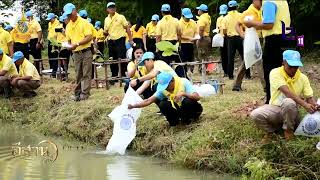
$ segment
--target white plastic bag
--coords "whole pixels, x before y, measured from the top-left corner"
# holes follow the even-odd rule
[[[300,135],[312,137],[320,137],[320,112],[317,112],[313,114],[307,114],[303,119],[296,130],[294,134],[296,135]]]
[[[193,85],[194,88],[201,98],[202,97],[208,97],[212,95],[216,94],[216,90],[212,85],[208,84],[204,84],[200,86],[198,85]]]
[[[223,47],[224,41],[224,37],[219,33],[215,35],[214,36],[212,39],[212,47]]]
[[[114,123],[113,134],[106,148],[106,153],[109,154],[119,153],[120,155],[124,155],[127,147],[135,137],[136,133],[136,123],[141,113],[141,109],[137,109],[137,108],[129,110],[128,108],[128,104],[134,104],[138,103],[142,101],[142,99],[129,85],[129,87],[125,95],[121,105],[116,107],[112,112],[108,115]]]
[[[132,59],[132,54],[133,48],[132,47],[128,49],[126,53],[126,58],[130,60]]]
[[[245,34],[244,43],[243,41],[244,56],[244,60],[246,69],[248,69],[257,62],[262,59],[262,50],[258,35],[257,34],[256,30],[252,27],[253,28],[247,28]]]

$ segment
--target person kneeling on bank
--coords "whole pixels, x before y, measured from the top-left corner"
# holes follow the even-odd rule
[[[283,54],[283,66],[275,69],[270,72],[271,95],[271,99],[268,105],[265,105],[254,110],[250,115],[257,127],[267,132],[262,140],[263,145],[269,142],[273,133],[281,128],[284,129],[284,135],[286,140],[291,140],[294,136],[294,131],[299,124],[299,118],[298,105],[302,106],[307,111],[312,114],[313,113],[320,109],[319,105],[316,104],[316,100],[313,97],[313,91],[311,87],[307,76],[300,72],[299,67],[303,66],[299,52],[291,50],[286,50]],[[301,98],[303,96],[305,100]]]
[[[10,83],[11,79],[13,76],[17,76],[18,74],[16,67],[11,58],[5,54],[1,48],[0,49],[0,91],[3,91],[4,93],[4,97],[6,98],[10,98],[13,94],[13,92]]]
[[[147,106],[159,100],[160,101],[159,106],[161,112],[166,118],[170,125],[171,126],[177,126],[180,122],[184,124],[190,124],[192,120],[198,119],[201,114],[203,110],[202,106],[198,102],[200,99],[200,97],[193,87],[191,82],[185,78],[181,78],[177,76],[173,76],[169,73],[164,72],[157,75],[158,84],[156,93],[154,95],[138,104],[129,104],[128,107],[129,109],[136,108],[142,108]]]
[[[35,91],[34,90],[38,89],[40,86],[40,76],[36,68],[31,62],[26,59],[21,51],[18,51],[13,54],[13,61],[18,68],[19,70],[18,76],[13,76],[11,81],[11,85],[19,90],[24,93],[23,96],[27,98],[36,96],[37,95]]]

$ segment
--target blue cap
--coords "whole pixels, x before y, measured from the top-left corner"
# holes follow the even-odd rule
[[[101,27],[101,21],[96,21],[95,24],[95,28]]]
[[[231,7],[237,7],[238,5],[237,1],[233,0],[232,0],[228,2],[228,6]]]
[[[59,17],[59,21],[62,22],[63,22],[69,17],[65,14],[63,14],[63,15]]]
[[[87,20],[90,24],[92,21],[92,19],[91,18],[87,18]]]
[[[297,51],[291,50],[287,50],[283,52],[283,58],[288,64],[290,66],[303,67],[303,65],[301,61],[301,56],[299,52]]]
[[[109,8],[110,6],[114,6],[117,5],[113,2],[110,2],[107,4],[107,8]]]
[[[161,8],[162,13],[163,12],[167,12],[170,11],[170,5],[168,4],[163,4]]]
[[[46,21],[47,20],[51,20],[56,17],[54,13],[48,13]]]
[[[145,52],[147,53],[144,53],[140,62],[139,61],[139,65],[143,66],[144,65],[144,61],[150,59],[154,59],[155,55],[154,57],[154,53],[150,52]]]
[[[29,17],[33,16],[33,13],[31,11],[27,11],[25,15],[27,16],[25,17]]]
[[[228,8],[229,7],[225,4],[222,4],[219,8],[220,13],[219,11],[220,16],[221,15],[223,15],[227,14]]]
[[[200,6],[195,9],[197,9],[203,11],[208,11],[208,6],[204,4],[201,4]]]
[[[76,9],[75,5],[71,3],[67,3],[64,7],[63,10],[66,15],[67,15],[71,14],[74,9]]]
[[[182,10],[182,14],[185,18],[189,19],[193,18],[193,15],[190,9],[189,8],[185,8],[183,9]]]
[[[0,49],[0,55],[4,54],[3,53],[3,51],[1,47]]]
[[[159,21],[160,17],[159,19],[159,15],[155,14],[154,14],[151,19],[153,21]]]
[[[162,91],[166,90],[170,83],[173,78],[174,77],[170,74],[165,72],[163,72],[158,75],[157,76],[157,83],[158,81],[157,90],[158,92],[162,92]]]
[[[7,25],[3,28],[6,30],[12,29],[14,28],[10,25]]]
[[[13,55],[13,59],[12,57],[13,62],[15,62],[23,58],[24,58],[24,54],[20,51],[15,52]]]
[[[86,10],[80,10],[79,13],[80,17],[82,17],[83,18],[88,16],[88,14]]]

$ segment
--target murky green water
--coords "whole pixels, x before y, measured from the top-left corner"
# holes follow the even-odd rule
[[[45,179],[45,180],[72,179],[95,180],[105,179],[116,180],[138,180],[142,179],[151,180],[181,180],[230,179],[235,179],[230,177],[224,177],[215,175],[208,172],[187,170],[168,164],[162,160],[146,157],[132,155],[120,156],[111,156],[95,154],[103,149],[84,146],[76,142],[71,143],[48,137],[44,137],[28,131],[6,126],[0,128],[0,180]],[[31,145],[36,147],[41,140],[50,140],[56,144],[58,148],[58,158],[53,162],[45,162],[43,157],[34,153],[31,155],[18,156],[17,146],[13,146],[17,149],[12,149],[12,144],[20,142],[20,147]],[[49,148],[51,154],[55,154],[51,152],[52,148]],[[15,156],[11,153],[15,150]]]

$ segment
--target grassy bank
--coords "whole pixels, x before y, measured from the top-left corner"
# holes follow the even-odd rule
[[[225,94],[211,97],[201,100],[204,107],[204,112],[199,121],[187,126],[169,127],[164,117],[156,115],[157,109],[154,105],[144,109],[138,123],[137,136],[129,148],[139,153],[151,155],[164,158],[170,161],[190,168],[201,169],[208,169],[221,173],[228,173],[238,175],[245,174],[249,177],[256,179],[268,179],[285,176],[306,179],[320,178],[320,151],[314,147],[320,138],[298,137],[294,140],[287,143],[282,138],[282,134],[277,135],[271,144],[263,146],[259,143],[263,133],[256,129],[248,117],[248,113],[254,108],[258,106],[264,94],[257,79],[243,82],[243,87],[245,91],[240,93],[231,91],[231,81],[225,79],[227,84]],[[72,93],[73,84],[46,79],[43,85],[39,90],[39,96],[32,99],[24,99],[17,97],[10,100],[0,99],[0,118],[3,123],[14,123],[29,127],[46,135],[61,136],[65,138],[80,140],[84,142],[105,146],[112,134],[112,123],[106,116],[117,105],[121,102],[123,95],[123,90],[118,87],[112,87],[108,92],[104,89],[92,89],[92,95],[87,101],[79,102],[72,102],[69,97]],[[312,84],[316,96],[320,97],[319,65],[310,62],[304,70],[316,80]]]

